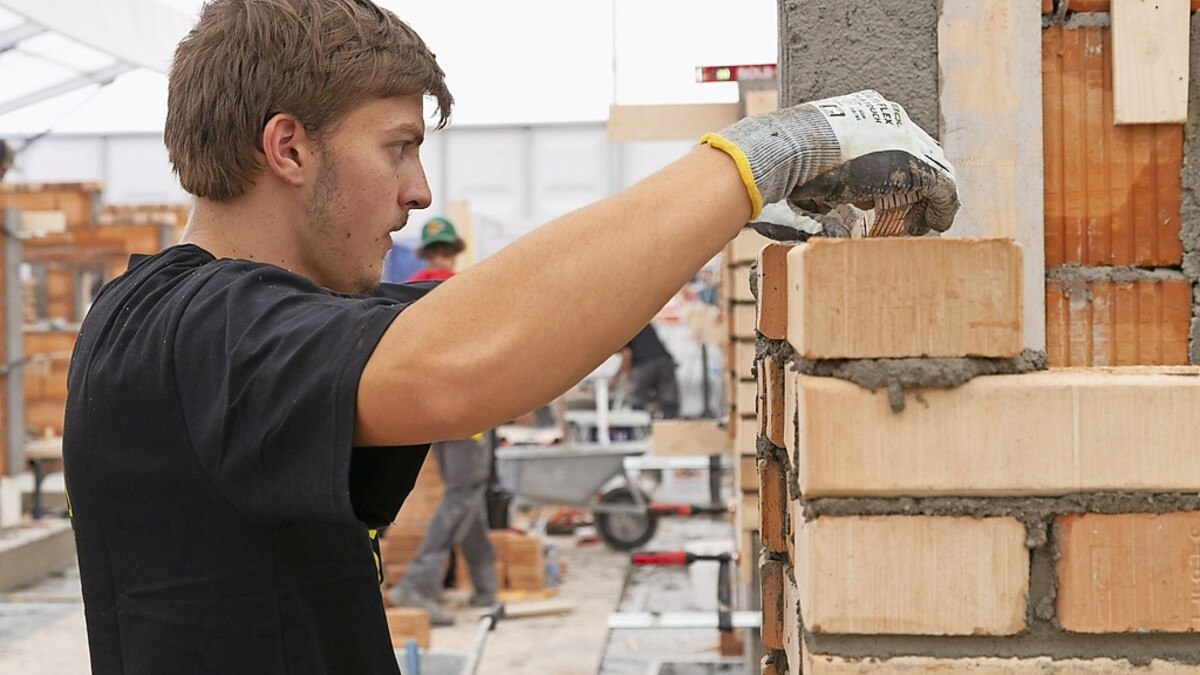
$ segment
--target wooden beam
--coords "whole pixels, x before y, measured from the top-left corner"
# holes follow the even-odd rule
[[[959,237],[1008,237],[1020,243],[1023,256],[1023,342],[1026,349],[1045,349],[1044,216],[1041,22],[1037,3],[990,0],[944,0],[938,27],[938,59],[941,73],[940,138],[947,157],[955,167],[962,206],[948,235]]]
[[[723,104],[639,105],[611,105],[607,127],[609,140],[615,141],[684,140],[698,141],[700,137],[706,133],[718,131],[738,120],[738,105],[734,103]]]
[[[1190,17],[1188,0],[1112,0],[1113,75],[1114,79],[1113,94],[1114,120],[1118,124],[1184,123],[1187,119]]]

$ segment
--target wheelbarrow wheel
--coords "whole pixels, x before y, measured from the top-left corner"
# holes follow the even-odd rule
[[[630,550],[643,545],[653,537],[657,528],[657,518],[646,512],[636,514],[628,513],[605,513],[597,512],[595,516],[595,524],[600,538],[609,546],[617,550]],[[628,505],[637,504],[629,487],[619,487],[608,491],[601,496],[599,504]]]

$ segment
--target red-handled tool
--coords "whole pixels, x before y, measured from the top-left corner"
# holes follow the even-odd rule
[[[714,561],[719,563],[718,586],[717,590],[718,602],[718,629],[723,632],[733,632],[732,614],[731,564],[735,559],[735,555],[729,553],[709,554],[697,554],[682,550],[672,551],[649,551],[635,552],[631,554],[631,563],[636,566],[684,567],[698,561]]]

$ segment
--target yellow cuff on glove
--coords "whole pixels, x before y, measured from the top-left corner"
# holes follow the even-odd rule
[[[755,182],[749,162],[744,152],[736,145],[715,133],[707,133],[700,139],[700,143],[709,145],[725,152],[735,161],[741,178],[746,187],[752,206],[752,213],[749,220],[755,220],[761,213],[763,206],[763,200],[760,192]]]

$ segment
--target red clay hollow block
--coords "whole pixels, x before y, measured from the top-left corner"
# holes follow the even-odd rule
[[[782,468],[779,462],[773,459],[762,458],[757,461],[759,480],[759,514],[760,522],[759,529],[763,547],[768,551],[774,553],[785,553],[787,549],[787,516],[788,506]]]
[[[794,246],[782,244],[769,244],[760,251],[758,259],[758,285],[757,324],[758,330],[765,338],[781,340],[786,338],[787,322],[787,255]]]
[[[1065,29],[1055,25],[1043,31],[1043,56],[1045,263],[1048,268],[1066,265],[1115,265],[1169,266],[1181,263],[1180,218],[1183,125],[1116,125],[1113,121],[1111,29],[1105,28]],[[1107,10],[1108,2],[1071,0],[1070,9],[1092,5]]]
[[[1062,516],[1057,519],[1057,545],[1061,556],[1058,562],[1058,619],[1066,631],[1087,633],[1172,632],[1200,632],[1200,512],[1104,515],[1091,514]]]
[[[819,517],[797,527],[795,568],[804,626],[813,633],[935,635],[1011,635],[1024,630],[1029,579],[1029,555],[1024,544],[1026,536],[1024,525],[1012,518],[909,516],[855,517]]]
[[[809,359],[978,356],[987,357],[1013,357],[1022,350],[1022,258],[1020,246],[1010,239],[910,238],[864,239],[854,240],[821,238],[793,248],[788,254],[788,284],[787,339],[799,355]]]
[[[1192,311],[1191,285],[1187,280],[1141,280],[1131,283],[1119,283],[1103,281],[1066,283],[1054,280],[1046,282],[1047,356],[1050,367],[1120,366],[1135,365],[1182,365],[1188,363],[1188,336]]]

